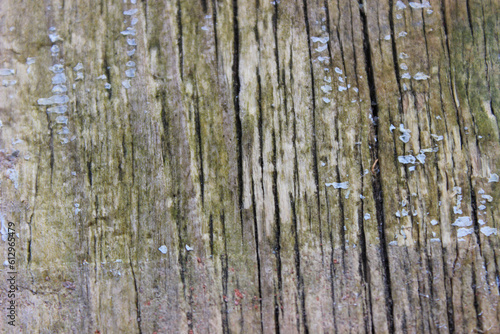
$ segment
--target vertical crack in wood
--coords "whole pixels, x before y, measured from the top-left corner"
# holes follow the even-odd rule
[[[277,274],[278,284],[277,299],[275,299],[275,322],[279,333],[280,319],[280,310],[282,310],[282,305],[283,301],[282,294],[283,293],[282,286],[282,271],[281,248],[281,222],[279,202],[279,198],[277,182],[278,182],[277,159],[277,155],[276,138],[275,131],[273,128],[272,135],[273,147],[272,158],[272,162],[274,167],[272,177],[272,184],[274,204],[275,236],[275,241],[274,250],[276,258],[277,264]]]
[[[258,290],[259,296],[260,318],[261,332],[264,332],[263,314],[262,305],[263,307],[262,298],[263,297],[262,290],[262,279],[260,253],[260,248],[259,233],[257,215],[257,211],[255,197],[255,189],[253,173],[251,178],[252,190],[252,204],[254,223],[254,231],[255,247],[257,266]]]
[[[300,246],[298,230],[298,225],[295,206],[295,202],[292,193],[289,193],[292,217],[292,222],[293,234],[295,241],[294,249],[295,255],[295,259],[297,286],[297,290],[299,294],[299,298],[301,303],[301,314],[304,327],[304,333],[309,333],[306,309],[305,298],[304,280],[303,276],[301,272],[301,265]]]
[[[390,33],[391,39],[391,48],[392,52],[393,64],[395,75],[400,97],[402,97],[402,91],[400,79],[400,73],[398,63],[398,55],[397,50],[395,30],[394,25],[393,0],[389,0],[389,14],[388,14],[390,30],[391,34]],[[398,103],[399,107],[399,112],[402,113],[402,107],[400,103]]]
[[[390,333],[395,333],[393,302],[391,286],[391,279],[385,232],[385,222],[383,197],[381,181],[381,171],[372,177],[373,194],[375,202],[380,246],[381,261],[384,270],[383,275],[386,299],[386,314]],[[363,36],[363,47],[365,59],[365,64],[368,82],[370,98],[375,124],[373,125],[374,129],[374,135],[378,136],[378,107],[372,58],[371,57],[371,49],[368,28],[368,22],[364,7],[363,1],[359,0],[360,15],[361,19]],[[378,142],[371,138],[371,153],[373,161],[379,159],[378,152]]]
[[[228,299],[228,274],[229,276],[228,267],[227,239],[226,228],[225,214],[223,211],[220,217],[222,228],[222,234],[224,246],[224,254],[221,255],[222,277],[222,290],[223,294],[222,299],[221,315],[222,321],[222,330],[224,334],[229,334],[229,322],[228,315],[229,317],[228,304],[229,300]]]
[[[203,147],[202,140],[202,133],[200,119],[199,98],[198,89],[196,89],[195,104],[196,108],[194,113],[195,119],[195,130],[198,148],[199,172],[199,177],[200,191],[201,195],[202,209],[204,206],[204,200],[205,196],[204,183],[205,182],[204,171]]]
[[[139,290],[138,288],[136,276],[132,261],[132,256],[131,252],[130,247],[128,247],[129,253],[129,264],[132,274],[135,292],[135,296],[136,316],[136,320],[139,333],[140,334],[142,334],[141,321],[141,312],[139,298]]]
[[[177,42],[179,57],[179,70],[181,82],[183,79],[183,69],[184,63],[183,42],[183,32],[182,17],[181,0],[177,0],[177,19],[178,37]]]
[[[238,4],[238,0],[233,0],[233,56],[232,73],[233,93],[235,117],[235,126],[237,145],[237,163],[238,199],[237,197],[238,205],[238,210],[241,226],[241,231],[242,243],[244,239],[243,235],[244,231],[243,209],[243,190],[244,186],[243,181],[243,158],[242,135],[242,125],[240,111],[240,101],[239,97],[241,84],[239,70],[240,65],[239,52],[240,45],[239,38]]]
[[[320,203],[319,180],[317,149],[316,126],[316,103],[315,80],[312,61],[311,37],[309,21],[308,15],[308,11],[307,0],[303,0],[303,12],[306,29],[307,37],[307,42],[309,62],[310,74],[311,79],[312,109],[312,154],[313,172],[315,184],[315,193],[317,210],[318,224],[319,228],[320,246],[322,257],[323,259],[324,249],[323,251],[322,233],[321,210]]]

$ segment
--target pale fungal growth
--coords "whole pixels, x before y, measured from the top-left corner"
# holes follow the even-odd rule
[[[59,53],[60,50],[58,46],[57,45],[53,45],[51,48],[51,51],[53,55],[57,55],[55,54]]]
[[[366,220],[369,220],[371,217],[372,216],[368,213],[367,212],[364,216],[365,221]]]
[[[6,87],[15,85],[17,82],[17,80],[2,80],[2,85]]]
[[[62,84],[66,82],[66,77],[64,73],[56,73],[52,78],[52,84],[54,85],[58,85]]]
[[[407,53],[402,52],[399,54],[399,58],[402,59],[406,59],[410,57],[406,54]]]
[[[106,80],[107,79],[106,74],[105,76],[104,74],[100,76],[95,79],[102,80]]]
[[[490,174],[490,176],[488,182],[489,183],[495,182],[499,182],[499,176],[496,174]]]
[[[105,83],[104,88],[107,89],[111,89],[111,84],[107,83]]]
[[[69,97],[66,95],[55,95],[48,98],[41,98],[37,100],[37,102],[39,105],[43,105],[62,104],[66,103],[69,101]]]
[[[334,68],[336,69],[334,69],[336,73],[341,74],[343,73],[341,69],[337,67]]]
[[[407,142],[409,141],[411,137],[410,133],[412,132],[408,129],[405,129],[403,124],[400,124],[399,131],[403,134],[398,138],[405,143],[409,143]]]
[[[413,9],[417,9],[430,8],[431,7],[430,3],[427,1],[423,1],[422,3],[414,2],[409,2],[410,7],[415,8]]]
[[[0,76],[8,76],[13,75],[15,74],[15,70],[13,69],[0,69]]]
[[[396,3],[396,8],[399,10],[403,10],[407,7],[406,6],[401,0],[398,0]]]
[[[463,227],[470,226],[472,225],[472,221],[470,217],[466,216],[461,216],[463,217],[458,217],[455,221],[455,222],[451,224],[452,226]]]
[[[52,88],[52,92],[57,94],[61,94],[65,92],[67,92],[67,87],[64,85],[56,85]]]
[[[415,166],[410,166],[409,169],[409,171],[415,171],[416,167],[415,169]]]
[[[136,65],[137,64],[133,61],[128,61],[126,64],[127,67],[135,67]]]
[[[431,226],[432,224],[434,226],[438,224],[439,222],[436,220],[431,220],[430,224],[431,222]]]
[[[56,33],[52,33],[48,35],[50,40],[51,40],[52,43],[59,41],[62,41],[61,37]]]
[[[429,9],[427,10],[427,14],[429,14],[429,15],[433,13],[433,10]]]
[[[407,32],[405,31],[403,31],[399,33],[398,36],[399,37],[406,37],[407,36]]]
[[[482,204],[478,207],[479,210],[484,211],[486,208],[486,206]]]
[[[137,45],[135,39],[131,39],[127,38],[127,44],[131,46],[135,46]]]
[[[343,92],[341,91],[345,91],[348,89],[346,88],[348,87],[340,86],[338,87],[338,91]]]
[[[383,38],[388,41],[391,39],[391,36],[389,35],[387,35]]]
[[[187,252],[192,251],[195,249],[186,244],[185,247],[186,251],[189,251]]]
[[[76,75],[75,81],[82,80],[84,79],[84,76],[82,72],[77,72],[77,77]]]
[[[401,63],[400,66],[401,69],[404,70],[408,70],[408,67],[405,63]]]
[[[324,44],[326,44],[329,40],[329,36],[324,36],[326,37],[311,37],[311,39],[313,43],[318,42]]]
[[[497,235],[497,229],[492,227],[484,226],[485,227],[481,227],[480,230],[483,234],[487,236],[491,236],[493,234]]]
[[[392,246],[397,246],[398,244],[396,240],[394,241],[389,242],[389,245]]]
[[[479,189],[478,194],[484,194],[485,193],[484,189],[480,188],[480,191]]]
[[[412,155],[407,155],[405,156],[400,156],[398,157],[398,161],[403,164],[414,164],[416,162],[416,158]]]
[[[426,80],[431,77],[421,72],[416,73],[413,77],[416,80]]]
[[[440,242],[442,241],[438,238],[431,238],[430,241],[433,242]]]
[[[391,133],[392,133],[395,128],[396,130],[396,127],[395,126],[391,124],[389,128]]]
[[[58,105],[56,106],[50,107],[47,109],[47,113],[56,113],[61,114],[66,113],[68,109],[67,105]]]
[[[56,123],[60,124],[64,124],[66,125],[68,121],[68,118],[65,116],[58,116],[56,119]]]
[[[322,100],[326,103],[330,103],[331,101],[329,98],[325,97],[323,97]]]
[[[136,31],[135,28],[131,27],[127,27],[126,30],[122,31],[121,32],[122,35],[127,36],[134,36],[136,35]],[[203,27],[202,28],[203,30]]]
[[[325,82],[330,83],[331,83],[332,79],[331,77],[326,77],[326,75],[323,79]]]
[[[478,223],[479,225],[483,225],[487,223],[483,220],[481,219],[478,219]]]
[[[484,200],[485,198],[488,202],[492,202],[493,201],[493,197],[489,195],[483,195],[481,196]]]
[[[466,236],[473,233],[474,228],[459,228],[457,231],[457,237],[461,238],[462,237]]]
[[[135,77],[135,73],[136,69],[135,68],[131,68],[127,70],[126,69],[125,73],[127,77],[131,78]]]
[[[408,73],[404,73],[401,77],[404,79],[411,79],[411,75]]]
[[[26,61],[27,66],[28,65],[31,65],[35,63],[36,62],[36,58],[32,57],[28,57]]]
[[[424,164],[425,162],[426,157],[425,154],[421,153],[417,155],[416,158],[420,163]]]
[[[73,69],[75,71],[79,71],[83,69],[83,64],[79,62]]]
[[[63,134],[61,135],[69,134],[69,130],[65,125],[62,129],[62,131],[59,131],[58,134]]]
[[[439,141],[443,140],[445,138],[441,135],[439,135],[431,134],[431,136],[434,140]]]
[[[339,75],[338,80],[343,83],[344,81],[344,79],[340,76]]]
[[[58,73],[62,73],[64,70],[64,66],[60,64],[55,64],[51,66],[50,65],[49,70],[52,72],[56,74]]]
[[[332,87],[329,85],[323,85],[325,86],[321,86],[321,90],[325,93],[328,93],[332,91]]]
[[[319,56],[318,59],[318,61],[322,62],[326,62],[327,65],[329,62],[329,57],[327,57]]]
[[[131,85],[130,80],[123,80],[122,83],[123,87],[127,89],[131,88]]]
[[[138,11],[138,9],[136,8],[128,10],[127,10],[122,13],[127,16],[131,16],[137,13]]]
[[[131,24],[132,26],[138,23],[138,20],[135,16],[133,19],[132,17]]]
[[[132,56],[135,54],[136,49],[131,49],[133,50],[127,51],[127,55],[131,57]]]
[[[318,51],[316,52],[321,52],[327,49],[327,44],[320,46],[314,50]]]
[[[335,183],[337,182],[329,183],[325,183],[325,186],[328,187],[332,186],[336,189],[348,189],[349,185],[349,182],[345,181],[347,182]]]
[[[161,253],[165,254],[167,253],[167,249],[166,245],[163,245],[158,248]]]

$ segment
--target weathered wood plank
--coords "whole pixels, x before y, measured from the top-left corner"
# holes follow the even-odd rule
[[[16,225],[17,314],[15,331],[51,333],[94,332],[152,333],[275,332],[293,333],[374,332],[499,332],[499,221],[500,111],[499,3],[491,0],[373,1],[338,0],[250,1],[49,1],[34,3],[0,1],[0,52],[2,85],[0,89],[0,211],[3,254],[7,260],[7,223]],[[3,283],[0,298],[3,306],[9,302],[8,285]],[[14,330],[5,320],[0,327],[6,333]],[[1,271],[7,279],[8,266]]]

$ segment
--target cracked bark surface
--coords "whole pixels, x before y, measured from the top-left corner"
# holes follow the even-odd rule
[[[18,310],[16,330],[0,320],[2,332],[79,333],[254,333],[346,333],[499,332],[499,236],[484,227],[500,228],[500,186],[493,176],[500,173],[500,57],[500,3],[492,0],[438,0],[410,2],[389,0],[191,1],[4,1],[0,2],[0,68],[15,70],[3,75],[0,90],[0,216],[3,226],[14,221],[17,230]],[[67,93],[52,93],[55,71],[65,74]],[[67,95],[68,102],[42,106],[39,99]],[[6,283],[1,279],[0,305],[8,303]],[[420,159],[403,165],[398,157],[411,155]],[[68,106],[65,113],[52,112],[54,105]],[[464,226],[453,226],[459,217],[469,217]],[[126,77],[125,70],[136,68],[135,77]],[[1,240],[3,256],[7,258],[7,244]]]

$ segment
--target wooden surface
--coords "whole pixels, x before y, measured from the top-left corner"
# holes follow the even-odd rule
[[[1,233],[6,238],[4,226],[13,221],[17,230],[18,309],[15,329],[8,325],[3,311],[0,331],[31,333],[449,333],[500,333],[499,292],[500,286],[499,207],[500,187],[494,176],[500,174],[500,3],[495,0],[370,1],[324,0],[251,0],[93,1],[81,0],[27,1],[1,0],[0,5],[0,68],[15,70],[1,75],[0,104]],[[7,304],[7,268],[2,266],[0,299],[3,310]],[[58,95],[50,92],[61,77],[49,70],[65,74],[67,91]],[[2,254],[7,259],[7,243],[1,240]]]

